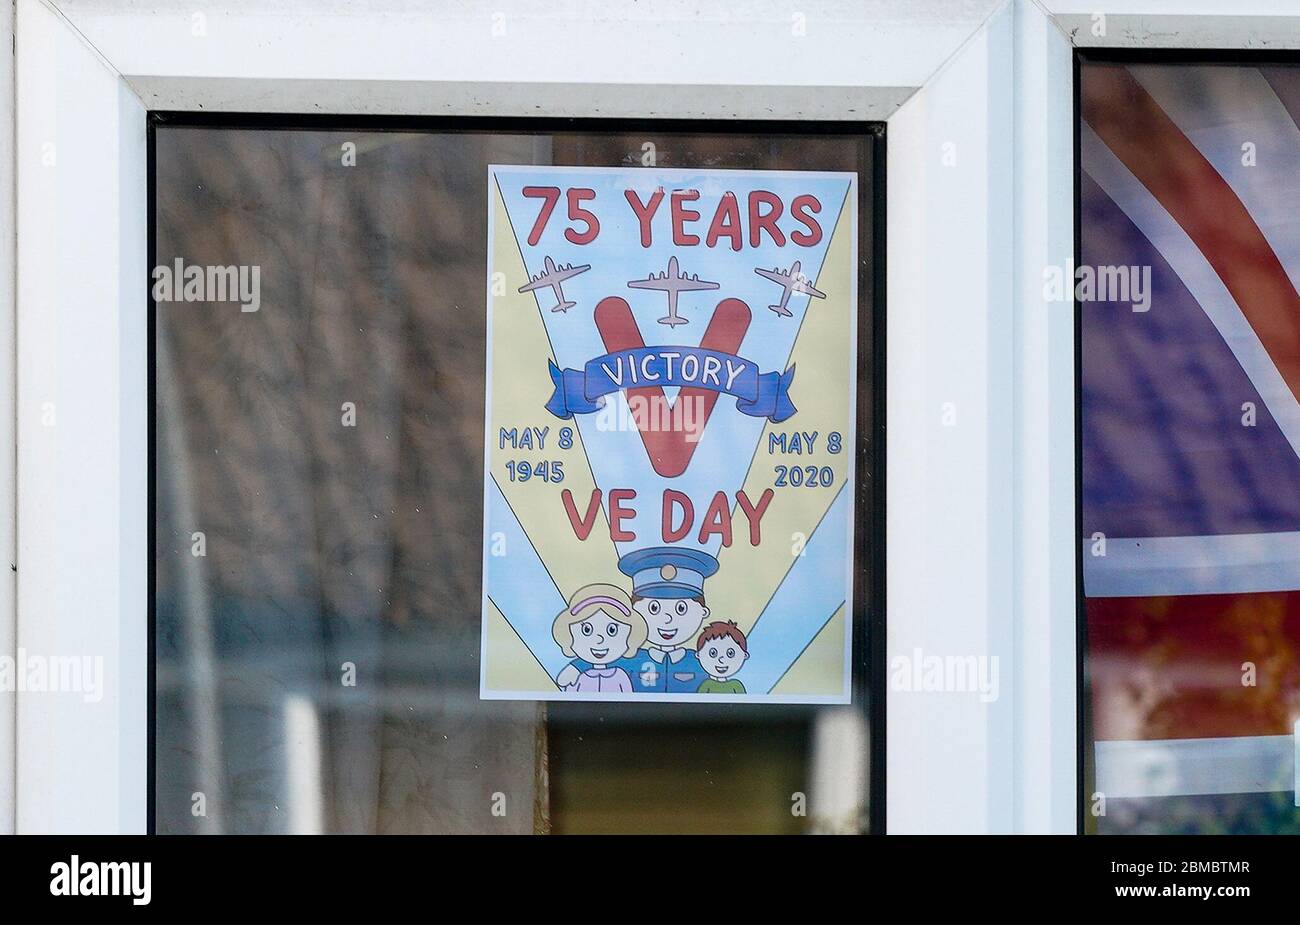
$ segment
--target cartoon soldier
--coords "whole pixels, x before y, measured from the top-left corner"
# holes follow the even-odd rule
[[[703,592],[703,582],[718,570],[718,560],[703,551],[687,548],[659,547],[634,551],[621,558],[617,567],[633,582],[632,605],[647,623],[648,635],[645,647],[625,660],[635,690],[639,692],[676,693],[695,693],[708,676],[701,665],[694,647],[696,637],[710,613]]]

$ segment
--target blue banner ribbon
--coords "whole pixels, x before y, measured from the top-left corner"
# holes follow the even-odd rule
[[[607,354],[589,361],[582,370],[560,368],[547,361],[555,391],[546,405],[547,410],[562,419],[599,410],[604,406],[604,396],[623,389],[652,386],[695,387],[732,395],[737,399],[737,409],[747,415],[766,418],[775,423],[783,422],[797,412],[787,393],[794,376],[794,365],[782,373],[760,373],[752,362],[736,355],[695,347],[664,346],[635,348]]]

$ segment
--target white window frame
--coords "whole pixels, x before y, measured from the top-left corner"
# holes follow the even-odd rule
[[[16,427],[16,469],[0,461],[0,546],[18,558],[0,590],[0,653],[103,654],[107,673],[104,701],[90,705],[64,695],[23,693],[0,702],[0,827],[25,832],[142,832],[147,825],[147,313],[146,110],[859,120],[887,122],[887,442],[886,570],[889,661],[933,654],[998,658],[1001,696],[986,704],[973,695],[888,691],[885,828],[891,832],[1074,832],[1077,824],[1074,346],[1073,306],[1043,302],[1042,268],[1068,265],[1073,251],[1071,18],[1092,12],[1050,14],[1034,0],[813,0],[770,3],[724,0],[555,5],[519,0],[448,2],[413,14],[391,0],[342,5],[325,0],[266,3],[226,0],[174,11],[124,0],[16,0],[16,72],[4,71],[4,97],[16,100],[16,186],[0,180],[6,213],[17,216],[17,252],[0,258],[0,279],[17,343],[0,342],[0,404],[14,408],[1,428]]]

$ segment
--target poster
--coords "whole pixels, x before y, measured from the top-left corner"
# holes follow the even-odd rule
[[[857,273],[857,179],[854,173],[636,168],[493,166],[489,167],[488,331],[481,695],[484,699],[847,703],[851,688]]]

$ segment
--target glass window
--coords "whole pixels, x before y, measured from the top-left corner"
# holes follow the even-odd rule
[[[859,126],[635,126],[370,121],[353,127],[277,117],[255,122],[157,116],[151,125],[153,204],[153,814],[157,832],[863,832],[869,827],[870,715],[869,627],[878,616],[880,467],[875,210],[882,135]],[[591,325],[594,303],[586,299],[603,266],[575,275],[587,232],[634,241],[643,218],[681,264],[649,265],[608,293],[635,307],[644,343],[603,345],[642,373],[666,376],[662,403],[694,396],[748,428],[747,457],[706,458],[722,442],[705,428],[696,449],[718,472],[786,468],[769,518],[757,512],[764,482],[749,497],[697,503],[689,536],[662,561],[614,536],[620,527],[659,530],[658,510],[630,503],[630,521],[607,496],[588,508],[589,492],[620,484],[604,467],[624,458],[672,468],[651,451],[635,407],[628,444],[588,460],[601,431],[586,354],[568,363],[557,325]],[[766,299],[746,298],[753,322],[796,342],[826,320],[841,325],[837,351],[787,367],[785,353],[765,365],[745,341],[716,336],[697,362],[754,359],[754,379],[691,383],[633,350],[709,338],[703,315],[730,293],[684,288],[673,306],[664,279],[717,283],[716,267],[777,241],[809,242],[802,265],[755,262],[743,271]],[[592,582],[615,589],[585,595],[548,555],[524,557],[497,514],[618,553]],[[682,645],[651,650],[649,608],[682,602],[699,612]],[[612,167],[650,179],[615,210],[585,195]],[[578,635],[588,612],[614,616],[626,663]],[[677,678],[696,671],[682,698],[642,696],[665,657]],[[837,177],[840,201],[795,202],[799,175]],[[543,566],[555,581],[508,603],[490,593]],[[760,516],[774,552],[764,567],[743,547]],[[803,602],[752,607],[747,583]],[[753,650],[733,679],[722,664],[744,638]],[[698,198],[680,194],[673,170],[699,174]],[[840,282],[826,286],[809,268],[836,259]],[[715,660],[700,640],[711,628],[726,646]],[[503,395],[528,410],[512,418],[495,410]],[[556,180],[555,167],[579,168],[580,185]],[[602,410],[637,391],[617,382]],[[668,176],[662,214],[645,215]],[[559,382],[571,373],[588,376],[573,394]],[[627,683],[627,698],[611,699],[602,685]],[[673,545],[686,511],[672,507]],[[548,504],[532,523],[520,506]]]
[[[1297,832],[1295,725],[1300,714],[1300,301],[1300,128],[1300,70],[1284,62],[1242,57],[1201,62],[1088,56],[1079,71],[1079,264],[1073,280],[1081,317],[1082,565],[1086,646],[1084,825],[1099,833]]]

